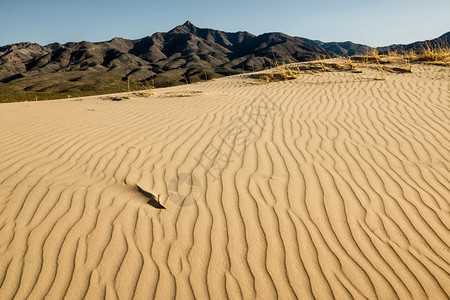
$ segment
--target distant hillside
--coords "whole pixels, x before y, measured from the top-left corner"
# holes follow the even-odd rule
[[[450,47],[450,31],[446,33],[437,38],[429,40],[424,41],[420,41],[408,44],[396,44],[384,47],[382,47],[376,48],[380,51],[395,50],[410,50],[419,51],[424,48],[428,47],[438,47],[443,46]]]
[[[373,48],[366,45],[358,44],[349,41],[343,42],[324,42],[317,40],[311,40],[306,38],[298,37],[297,38],[314,46],[321,48],[328,52],[336,54],[340,56],[346,56],[361,55],[366,54],[368,50],[372,50]]]
[[[419,51],[425,47],[447,46],[448,48],[450,45],[450,31],[441,36],[432,40],[420,41],[409,44],[395,44],[388,46],[379,47],[375,48],[365,45],[361,44],[357,44],[349,41],[343,42],[324,42],[317,40],[311,40],[306,38],[298,37],[297,38],[311,45],[321,48],[326,51],[340,56],[345,56],[362,55],[366,54],[368,50],[370,51],[374,49],[380,52],[385,52],[391,50],[410,50]]]
[[[198,28],[188,21],[184,24],[179,26],[166,33],[158,33],[136,40],[117,38],[104,42],[93,43],[88,41],[62,44],[56,43],[44,46],[28,43],[10,45],[0,48],[0,97],[7,98],[17,94],[25,95],[54,96],[51,94],[67,94],[115,92],[124,89],[129,75],[134,85],[138,81],[152,81],[158,86],[168,86],[184,83],[186,79],[191,82],[247,71],[259,70],[269,67],[274,58],[280,62],[295,62],[312,60],[322,57],[332,57],[336,55],[321,48],[296,38],[280,33],[268,33],[256,36],[246,32],[229,33],[216,30]]]

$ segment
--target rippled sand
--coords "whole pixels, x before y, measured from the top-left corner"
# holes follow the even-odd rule
[[[448,299],[450,294],[449,139],[450,68],[414,64],[412,73],[387,75],[386,80],[374,80],[377,74],[340,72],[302,74],[296,80],[266,84],[242,75],[190,85],[191,97],[184,97],[186,86],[157,90],[155,96],[118,101],[97,97],[83,99],[4,104],[0,105],[0,299],[93,299],[208,298],[309,299],[364,299]],[[154,196],[166,210],[147,204],[148,197],[138,190],[137,185]]]

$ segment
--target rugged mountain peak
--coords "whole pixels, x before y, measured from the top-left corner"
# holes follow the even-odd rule
[[[194,25],[188,20],[183,24],[176,27],[172,29],[169,33],[190,33],[194,34],[196,33],[198,28]]]
[[[19,42],[21,43],[17,43],[0,47],[0,50],[1,52],[6,51],[10,51],[24,49],[34,47],[39,47],[41,46],[35,43],[25,42]]]
[[[35,43],[25,42],[21,42],[23,43],[18,43],[1,47],[0,48],[0,64],[6,62],[22,63],[34,58],[47,54],[48,50],[40,45]]]

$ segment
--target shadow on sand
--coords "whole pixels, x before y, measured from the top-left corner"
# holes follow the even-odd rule
[[[139,192],[145,196],[149,199],[147,203],[155,208],[160,209],[166,209],[165,207],[161,205],[159,201],[159,197],[157,197],[151,193],[146,191],[137,185],[136,185]]]

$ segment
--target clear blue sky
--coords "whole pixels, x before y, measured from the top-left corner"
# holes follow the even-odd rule
[[[0,0],[0,45],[26,41],[47,44],[53,42],[62,42],[87,40],[92,41],[105,41],[117,36],[132,39],[144,37],[158,31],[167,31],[189,19],[195,26],[218,29],[231,32],[238,31],[248,31],[254,34],[260,34],[266,32],[283,32],[287,34],[325,41],[350,41],[376,46],[382,46],[394,43],[409,43],[414,41],[434,38],[450,30],[450,0],[361,0],[357,1],[339,0],[296,1],[292,0],[229,0],[225,1],[187,0],[181,1],[107,0],[81,0],[77,1],[51,0]]]

